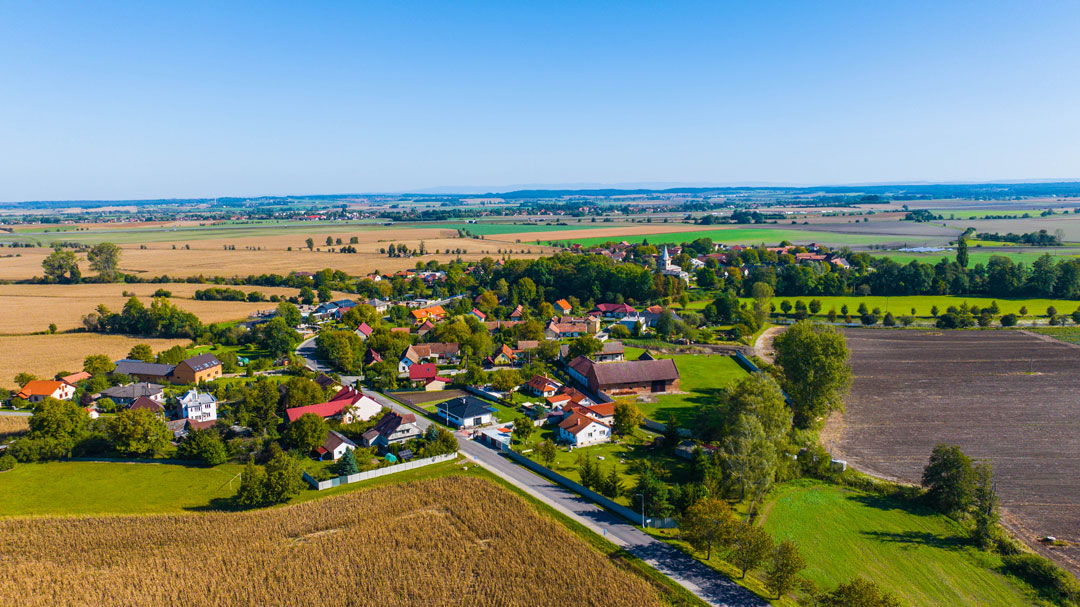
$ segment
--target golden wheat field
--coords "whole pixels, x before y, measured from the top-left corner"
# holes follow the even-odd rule
[[[5,439],[29,431],[29,416],[0,415],[0,442]]]
[[[286,507],[250,512],[108,517],[15,518],[0,521],[0,604],[27,606],[260,606],[365,605],[398,606],[648,606],[660,604],[653,589],[644,581],[616,568],[608,559],[551,519],[540,515],[518,497],[485,480],[453,477],[370,489]]]
[[[14,376],[21,372],[28,372],[43,378],[51,379],[57,373],[63,371],[72,372],[81,371],[85,357],[91,354],[105,354],[114,360],[126,355],[135,344],[145,343],[150,345],[156,353],[176,345],[189,345],[191,340],[135,338],[125,336],[85,333],[70,334],[0,336],[0,386],[14,387]]]
[[[81,318],[102,303],[114,311],[120,311],[128,298],[124,293],[131,293],[140,298],[145,305],[150,306],[153,293],[160,288],[171,292],[171,302],[181,308],[197,315],[203,323],[243,319],[255,312],[275,308],[277,304],[270,302],[205,301],[192,299],[196,290],[211,288],[219,285],[177,283],[155,284],[136,284],[113,283],[105,284],[49,285],[23,284],[0,284],[0,334],[12,335],[45,331],[50,323],[54,323],[63,331],[81,327]],[[226,286],[246,292],[259,291],[265,295],[296,296],[299,289],[279,287],[241,286]],[[334,292],[335,297],[348,297],[348,294]]]

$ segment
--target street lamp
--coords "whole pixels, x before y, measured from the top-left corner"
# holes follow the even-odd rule
[[[641,525],[644,531],[646,526],[645,523],[645,495],[642,493],[636,493],[635,496],[639,497],[641,502],[641,512],[642,514]]]

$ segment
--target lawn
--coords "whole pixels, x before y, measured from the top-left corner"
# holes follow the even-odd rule
[[[797,543],[808,564],[803,575],[823,588],[831,588],[855,576],[868,577],[899,596],[909,605],[960,605],[1009,606],[1031,605],[1032,601],[1004,577],[990,568],[999,565],[998,558],[969,547],[961,528],[947,517],[899,502],[832,485],[811,481],[796,481],[777,488],[764,508],[764,526],[776,540],[791,540]]]
[[[647,396],[652,402],[636,402],[637,406],[645,416],[656,421],[664,421],[668,415],[673,414],[681,427],[690,427],[693,423],[696,411],[699,406],[716,398],[718,391],[745,374],[744,370],[736,364],[733,358],[722,355],[702,355],[681,354],[677,355],[660,355],[659,358],[673,358],[680,373],[680,390],[686,394]],[[643,350],[627,346],[624,353],[628,360],[636,359]]]
[[[559,243],[566,242],[589,246],[602,244],[606,242],[620,242],[639,243],[647,239],[650,244],[677,244],[689,242],[701,238],[710,238],[716,243],[755,245],[763,243],[773,246],[784,240],[799,244],[818,243],[831,246],[876,244],[896,240],[875,235],[836,233],[787,229],[780,227],[750,227],[699,229],[689,228],[685,232],[647,233],[649,228],[659,224],[641,224],[643,235],[576,238],[559,239]]]
[[[773,301],[779,313],[781,301],[788,300],[794,305],[797,300],[807,304],[814,299],[821,301],[822,305],[820,316],[824,316],[834,306],[839,316],[843,305],[847,305],[851,315],[856,316],[859,305],[865,303],[868,309],[880,308],[882,313],[891,312],[896,316],[910,314],[913,307],[916,311],[915,316],[930,317],[932,307],[937,306],[941,314],[950,306],[958,307],[965,302],[982,307],[988,307],[996,300],[1001,314],[1018,313],[1021,307],[1026,307],[1029,316],[1044,315],[1048,306],[1054,306],[1059,314],[1072,312],[1080,305],[1080,301],[1057,299],[1011,299],[980,297],[946,296],[924,295],[926,296],[896,296],[892,297],[878,296],[823,296],[775,297]],[[690,308],[702,302],[692,302]],[[750,299],[744,298],[740,300],[749,303]]]
[[[1034,251],[1030,250],[1025,247],[1012,247],[1007,251],[983,251],[972,245],[969,249],[969,267],[973,267],[978,264],[987,265],[993,256],[1001,256],[1010,258],[1014,263],[1024,263],[1029,265],[1047,252],[1055,256],[1070,256],[1074,257],[1080,254],[1080,249],[1066,247],[1054,248],[1052,252],[1045,249]],[[871,255],[879,257],[887,257],[899,264],[904,265],[914,260],[932,265],[937,263],[943,258],[955,260],[955,252],[923,253],[914,253],[898,251],[868,251]]]

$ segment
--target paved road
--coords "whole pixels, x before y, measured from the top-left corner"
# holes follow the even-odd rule
[[[599,507],[592,502],[512,462],[494,450],[459,436],[459,449],[467,458],[480,465],[628,551],[689,590],[710,605],[730,607],[764,607],[768,604],[743,588],[677,549],[646,534],[621,517]],[[364,389],[363,393],[381,404],[403,414],[414,412],[379,393]],[[426,429],[433,422],[417,415],[417,424]]]
[[[315,337],[311,337],[298,345],[296,349],[296,355],[303,359],[307,367],[312,370],[319,373],[332,373],[333,369],[316,358],[316,354]],[[359,376],[340,375],[341,383],[346,386],[354,386],[359,378]]]

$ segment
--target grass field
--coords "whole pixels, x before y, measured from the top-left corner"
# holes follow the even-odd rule
[[[0,590],[2,603],[35,606],[65,604],[156,605],[280,605],[288,607],[326,603],[327,591],[381,605],[575,605],[650,606],[662,604],[651,584],[617,566],[611,558],[497,484],[472,477],[428,480],[359,491],[313,502],[245,513],[208,513],[130,517],[20,518],[0,521],[0,545],[18,546],[19,560],[7,564]],[[577,570],[574,576],[552,576],[550,568],[554,562],[572,562]],[[215,572],[211,577],[189,575],[194,562]],[[79,553],[79,560],[56,557]]]
[[[1033,329],[1034,332],[1049,336],[1063,342],[1080,345],[1080,327],[1041,327],[1043,328]]]
[[[134,338],[125,336],[87,333],[71,333],[67,334],[0,336],[0,352],[4,353],[0,358],[0,387],[14,387],[13,377],[19,372],[28,372],[43,378],[50,379],[56,374],[62,371],[72,372],[81,371],[85,357],[91,354],[105,354],[114,360],[125,356],[135,344],[147,343],[156,353],[176,345],[189,345],[191,340],[181,339],[160,339]]]
[[[1045,315],[1048,307],[1054,306],[1059,314],[1070,313],[1080,307],[1080,301],[1055,299],[1011,299],[955,296],[810,296],[791,297],[777,296],[773,300],[779,314],[781,301],[787,300],[794,306],[797,300],[807,304],[814,299],[821,301],[822,307],[819,316],[824,316],[833,307],[840,315],[842,306],[847,305],[850,314],[856,316],[859,305],[865,303],[868,309],[880,308],[882,313],[891,312],[896,316],[910,314],[913,307],[916,311],[915,316],[930,317],[932,307],[937,306],[939,313],[944,313],[949,306],[960,307],[964,302],[981,307],[988,307],[996,300],[1001,314],[1012,313],[1019,314],[1020,308],[1026,307],[1029,316]],[[690,302],[689,309],[702,309],[709,304],[711,300]],[[741,302],[750,302],[749,298],[742,298]]]
[[[566,237],[556,236],[551,240],[580,244],[586,246],[602,244],[609,241],[639,243],[646,239],[651,244],[674,244],[692,241],[701,238],[710,238],[717,243],[755,245],[762,243],[773,246],[784,240],[799,244],[817,243],[832,246],[870,244],[895,241],[897,238],[867,234],[853,234],[786,229],[782,227],[764,227],[697,229],[691,226],[682,231],[671,231],[674,226],[664,226],[664,233],[651,233],[651,228],[658,224],[643,224],[636,228],[626,228],[623,235],[588,237]],[[626,230],[638,230],[629,234]]]
[[[1031,605],[1033,600],[991,568],[999,564],[996,558],[969,547],[960,528],[947,518],[894,501],[835,486],[808,481],[784,484],[774,492],[764,509],[764,526],[777,541],[788,539],[797,543],[808,565],[803,575],[823,588],[831,588],[857,575],[872,579],[899,596],[910,605],[978,605],[996,607]]]
[[[1080,254],[1080,249],[1068,247],[1055,248],[1051,250],[1043,249],[1033,251],[1025,247],[1011,247],[1006,251],[1000,250],[992,252],[982,251],[974,247],[969,249],[969,267],[979,264],[987,265],[991,257],[996,256],[1008,257],[1015,263],[1023,263],[1029,265],[1035,261],[1045,253],[1057,256],[1065,256],[1074,257]],[[869,251],[873,256],[887,257],[902,265],[915,261],[932,265],[937,263],[943,258],[955,260],[955,252],[939,253],[913,253],[897,251]]]
[[[686,394],[647,396],[652,402],[636,402],[637,406],[645,416],[656,421],[664,421],[669,414],[673,414],[681,427],[690,427],[693,423],[697,408],[703,404],[719,397],[717,392],[734,380],[744,375],[745,371],[735,363],[733,358],[721,355],[698,355],[681,354],[677,355],[659,355],[658,358],[673,358],[680,373],[680,390]],[[627,347],[624,354],[628,360],[636,359],[643,350],[637,348]]]

